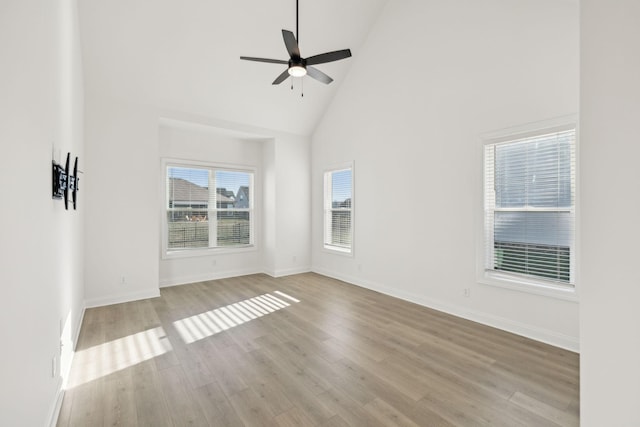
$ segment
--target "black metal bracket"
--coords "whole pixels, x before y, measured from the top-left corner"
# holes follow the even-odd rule
[[[69,175],[70,169],[70,153],[67,153],[66,163],[64,168],[59,164],[54,161],[52,163],[52,199],[63,199],[65,204],[65,209],[68,210],[68,197],[70,191],[72,195],[73,209],[76,210],[77,206],[77,192],[79,191],[78,162],[78,157],[75,158],[73,175]]]

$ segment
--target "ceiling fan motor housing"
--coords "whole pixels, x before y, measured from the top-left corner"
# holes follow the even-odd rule
[[[303,58],[297,57],[292,57],[289,61],[289,68],[296,67],[301,67],[305,69],[306,71],[307,67],[307,60]]]
[[[307,64],[307,60],[305,58],[295,57],[291,57],[288,63],[289,68],[297,66],[300,67],[306,68]]]
[[[307,75],[318,81],[327,84],[331,83],[333,79],[313,66],[351,57],[351,51],[347,49],[329,52],[305,58],[301,56],[297,38],[292,31],[283,29],[282,33],[285,46],[289,55],[289,61],[275,59],[241,56],[240,59],[244,60],[280,64],[288,64],[288,68],[281,73],[271,84],[278,85],[290,77],[303,77]],[[297,0],[296,2],[296,17],[297,15]],[[296,30],[298,29],[297,20],[296,20]]]

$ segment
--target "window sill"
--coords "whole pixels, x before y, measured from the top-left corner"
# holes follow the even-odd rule
[[[188,258],[219,255],[232,254],[236,254],[257,251],[257,246],[253,244],[251,245],[228,247],[204,248],[177,250],[169,252],[163,250],[162,259],[164,260]]]
[[[508,289],[516,291],[549,297],[574,302],[578,302],[578,295],[575,287],[557,285],[550,283],[512,276],[507,274],[502,274],[494,272],[483,272],[478,280],[479,283],[486,285]]]
[[[324,252],[340,255],[344,256],[351,257],[353,256],[353,252],[351,248],[344,248],[336,246],[327,245],[325,244],[323,248]]]

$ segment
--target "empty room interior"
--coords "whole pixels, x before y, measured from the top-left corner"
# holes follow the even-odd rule
[[[0,426],[257,426],[640,426],[640,273],[636,241],[640,241],[640,177],[637,121],[640,114],[640,3],[635,0],[285,0],[224,2],[220,0],[3,0],[0,4],[0,93],[3,198],[2,267]]]

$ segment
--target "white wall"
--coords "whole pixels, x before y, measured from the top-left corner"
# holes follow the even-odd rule
[[[580,314],[581,322],[581,426],[640,426],[640,330],[640,311],[637,304],[640,299],[640,278],[637,243],[640,239],[640,180],[638,130],[640,110],[640,4],[635,0],[619,0],[604,2],[592,0],[581,0],[581,129],[582,217],[582,277]]]
[[[83,82],[75,1],[71,0],[4,1],[0,5],[0,61],[2,65],[0,76],[0,139],[5,160],[0,168],[3,208],[0,212],[3,248],[0,271],[3,305],[0,311],[0,337],[3,347],[0,370],[0,425],[42,426],[50,423],[60,402],[62,380],[60,342],[64,341],[64,365],[68,365],[69,349],[73,347],[82,314],[83,288],[83,225],[85,210],[83,182],[81,177],[78,211],[65,211],[63,201],[52,200],[51,167],[52,155],[58,162],[64,162],[67,151],[80,158],[80,169],[85,169],[83,145]],[[52,376],[52,363],[57,372]]]
[[[170,158],[230,165],[252,168],[256,170],[254,181],[255,189],[253,197],[255,206],[262,206],[262,150],[263,140],[252,140],[229,136],[211,127],[199,126],[194,127],[166,124],[160,126],[159,142],[160,146],[159,153],[161,158]],[[243,252],[229,253],[183,258],[160,259],[160,286],[166,286],[262,272],[262,267],[261,209],[256,209],[254,213],[255,227],[255,249]],[[161,172],[158,176],[158,186],[163,187]],[[162,197],[160,197],[159,214],[162,207]]]
[[[88,219],[86,229],[86,290],[87,306],[97,306],[160,295],[158,287],[263,271],[277,276],[310,269],[309,160],[309,138],[189,114],[107,97],[88,87],[86,105],[87,165],[86,183]],[[165,260],[161,260],[161,157],[174,157],[217,162],[255,165],[259,168],[258,181],[265,198],[264,204],[258,197],[258,250],[254,252]]]
[[[361,50],[355,52],[352,69],[314,135],[312,143],[312,270],[567,348],[578,349],[578,303],[478,284],[476,274],[476,238],[482,210],[482,184],[481,134],[578,112],[578,8],[576,3],[553,0],[492,0],[480,2],[473,0],[390,0]],[[351,160],[355,161],[355,257],[331,254],[322,250],[322,175],[325,168]],[[465,299],[463,289],[470,288],[471,296]]]
[[[311,261],[311,242],[310,238],[311,220],[310,163],[310,138],[284,134],[275,139],[275,189],[276,193],[275,214],[276,240],[274,266],[272,271],[266,269],[266,272],[276,277],[310,271]]]
[[[263,269],[271,275],[275,275],[276,265],[277,243],[277,211],[276,170],[276,156],[275,158],[276,143],[274,139],[270,139],[263,142],[263,203],[262,208],[263,228],[262,240],[263,248]]]
[[[160,229],[158,210],[159,205],[158,181],[159,173],[158,119],[157,112],[150,108],[103,97],[94,96],[87,90],[86,103],[86,162],[85,185],[87,219],[85,236],[86,306],[98,306],[160,295],[158,290]]]
[[[263,142],[263,167],[264,171],[263,200],[262,208],[263,216],[263,272],[276,277],[310,271],[311,260],[310,251],[310,226],[311,222],[310,207],[310,141],[308,137],[277,133],[275,138]]]

